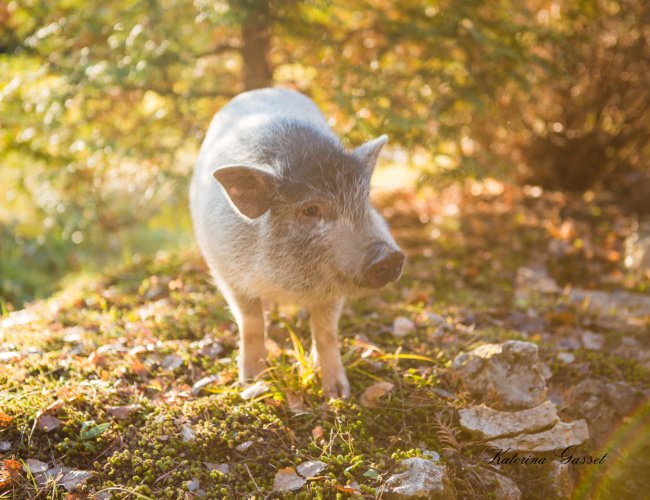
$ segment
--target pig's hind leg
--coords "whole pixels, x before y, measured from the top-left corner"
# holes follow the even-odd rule
[[[340,354],[338,343],[338,322],[343,304],[343,298],[329,302],[323,302],[309,307],[314,361],[318,367],[319,365],[324,395],[328,397],[336,397],[348,398],[350,394],[350,388]]]

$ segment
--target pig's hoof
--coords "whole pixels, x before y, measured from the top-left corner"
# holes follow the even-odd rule
[[[327,398],[342,399],[349,399],[350,395],[350,388],[349,383],[346,376],[344,375],[323,382],[323,390],[324,394]]]

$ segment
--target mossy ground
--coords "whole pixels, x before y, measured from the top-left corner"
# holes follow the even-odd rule
[[[543,259],[560,283],[610,287],[612,282],[642,290],[648,284],[639,280],[630,284],[613,252],[622,252],[622,235],[611,229],[623,215],[598,211],[584,201],[553,197],[531,197],[512,187],[500,193],[474,195],[458,186],[434,197],[424,192],[398,192],[379,200],[409,258],[403,279],[377,296],[348,303],[341,324],[342,351],[352,387],[351,401],[324,401],[317,378],[305,360],[310,345],[307,321],[302,312],[289,307],[273,309],[269,334],[272,344],[266,392],[249,400],[242,399],[236,372],[237,336],[230,313],[210,280],[200,256],[193,250],[144,258],[139,263],[108,270],[95,282],[67,289],[6,319],[0,332],[1,348],[9,360],[0,367],[0,410],[12,419],[0,429],[0,439],[12,446],[0,458],[32,459],[95,472],[92,478],[71,496],[76,499],[103,493],[118,498],[230,498],[249,497],[342,498],[352,496],[374,498],[400,458],[437,452],[450,468],[459,496],[485,498],[490,492],[464,472],[469,464],[481,464],[480,454],[456,426],[456,410],[472,403],[449,367],[456,354],[481,343],[520,338],[539,343],[541,355],[554,373],[550,381],[566,391],[578,380],[592,376],[625,381],[647,389],[650,378],[647,367],[632,358],[605,351],[576,350],[576,363],[568,367],[557,362],[558,335],[570,335],[589,319],[582,309],[561,299],[533,295],[524,303],[514,295],[517,268],[534,259]],[[295,466],[307,460],[322,460],[328,467],[296,493],[271,492],[277,470]],[[50,484],[38,485],[25,474],[0,491],[0,498],[65,498],[65,491]],[[362,391],[379,380],[395,384],[376,409],[359,404]],[[647,323],[605,333],[609,338],[631,337],[647,348]],[[413,319],[416,330],[402,339],[392,336],[392,323],[398,315]],[[565,239],[572,249],[558,257],[546,251],[550,239]],[[62,425],[47,433],[37,425],[41,415],[54,415]],[[210,375],[215,381],[193,393],[193,384]],[[533,483],[520,485],[527,496],[540,495]],[[137,404],[127,416],[113,409]],[[218,464],[229,464],[227,474],[215,468]]]

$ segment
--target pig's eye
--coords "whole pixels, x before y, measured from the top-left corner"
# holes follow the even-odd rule
[[[302,209],[302,215],[312,218],[319,217],[321,216],[321,212],[320,208],[316,205],[308,205]]]

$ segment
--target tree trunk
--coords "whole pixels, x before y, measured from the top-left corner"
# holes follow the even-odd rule
[[[258,88],[272,86],[273,73],[269,62],[271,26],[272,23],[269,2],[268,0],[260,0],[251,7],[247,14],[242,26],[242,34],[243,44],[241,52],[243,60],[245,89],[250,90]]]

